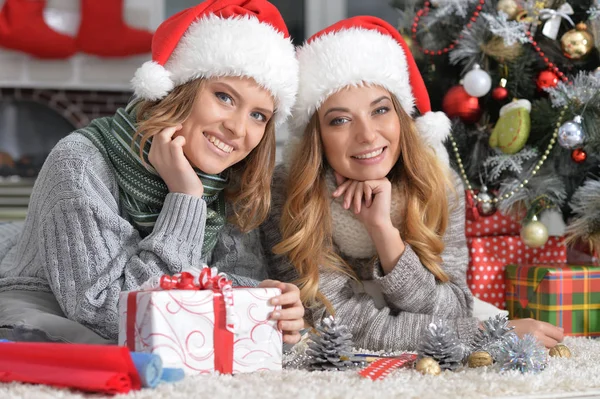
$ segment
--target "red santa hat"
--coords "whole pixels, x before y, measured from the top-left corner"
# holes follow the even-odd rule
[[[177,13],[162,23],[155,32],[152,44],[152,60],[145,63],[136,71],[132,84],[137,97],[149,100],[160,100],[177,86],[201,77],[206,78],[226,76],[251,77],[274,96],[276,107],[275,124],[280,125],[290,113],[295,100],[298,84],[298,66],[293,45],[283,19],[278,10],[266,0],[207,0],[195,6]]]
[[[443,112],[431,112],[429,96],[424,82],[412,55],[407,45],[397,30],[390,24],[378,18],[370,16],[358,16],[343,20],[313,35],[297,52],[300,68],[300,82],[298,96],[290,123],[292,140],[298,140],[312,116],[327,98],[344,87],[368,84],[379,85],[386,89],[396,97],[405,111],[410,115],[415,116],[415,107],[419,114],[415,119],[417,127],[425,142],[433,148],[444,163],[448,164],[448,155],[443,143],[450,131],[451,123]]]

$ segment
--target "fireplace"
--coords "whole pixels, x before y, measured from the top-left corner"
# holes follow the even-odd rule
[[[126,91],[54,90],[50,89],[2,88],[0,92],[0,221],[24,219],[33,184],[48,154],[58,141],[74,130],[85,126],[94,118],[112,115],[120,107],[125,106],[133,93]]]

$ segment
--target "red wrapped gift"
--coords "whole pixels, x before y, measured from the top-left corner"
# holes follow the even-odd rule
[[[467,238],[469,250],[469,266],[467,272],[467,282],[473,294],[480,299],[505,310],[505,283],[504,270],[506,265],[518,263],[535,263],[540,264],[562,262],[566,262],[566,246],[562,237],[550,237],[545,245],[536,249],[527,247],[518,236],[495,236],[491,237],[475,237]]]
[[[519,235],[521,227],[519,223],[511,218],[502,214],[498,210],[492,216],[481,216],[477,210],[477,204],[468,189],[465,194],[466,204],[466,210],[465,233],[466,237],[482,237],[508,235]]]

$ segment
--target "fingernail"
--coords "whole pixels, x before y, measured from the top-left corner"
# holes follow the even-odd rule
[[[273,312],[272,314],[272,318],[275,319],[279,319],[280,315],[280,312]]]
[[[270,300],[270,304],[273,305],[278,305],[279,303],[279,299],[277,298],[273,298]]]

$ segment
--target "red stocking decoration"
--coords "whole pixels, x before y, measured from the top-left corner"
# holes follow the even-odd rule
[[[75,40],[71,37],[52,30],[45,22],[43,18],[43,13],[47,0],[6,0],[0,12],[0,46],[6,48],[24,52],[40,58],[52,58],[57,59],[71,57],[76,51]]]
[[[131,28],[125,24],[123,14],[123,0],[81,0],[81,23],[77,39],[77,44],[80,51],[90,54],[108,57],[112,56],[116,57],[147,53],[151,51],[152,32]]]

